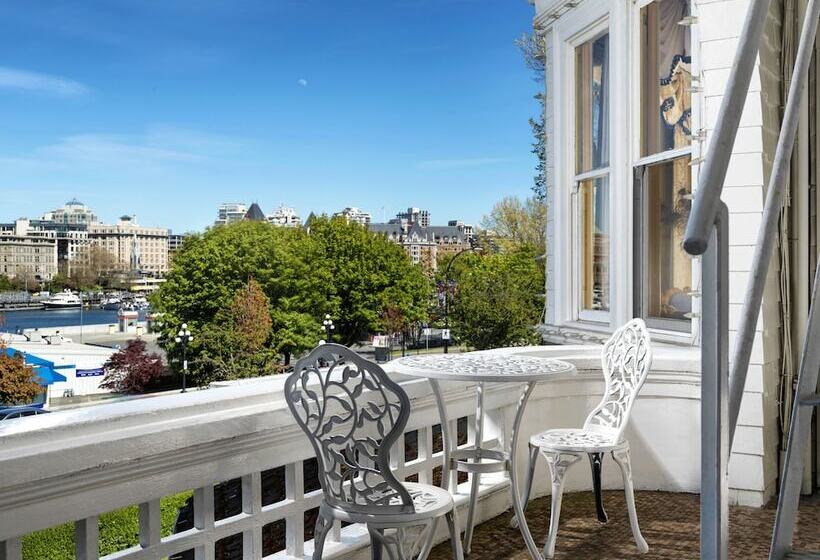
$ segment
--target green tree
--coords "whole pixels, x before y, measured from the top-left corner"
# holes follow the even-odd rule
[[[0,292],[5,291],[11,291],[15,289],[15,285],[9,277],[5,275],[0,275]]]
[[[545,132],[545,93],[544,95],[546,53],[544,39],[540,34],[524,33],[516,42],[524,58],[526,66],[533,72],[533,78],[539,85],[539,91],[534,97],[538,103],[540,111],[536,118],[530,118],[529,122],[533,136],[532,152],[537,158],[536,172],[532,189],[537,199],[543,200],[546,196],[546,155]]]
[[[186,321],[196,338],[189,348],[192,375],[206,381],[214,375],[214,371],[201,371],[206,367],[212,367],[216,354],[215,348],[220,344],[218,327],[239,291],[247,288],[248,279],[252,277],[267,298],[271,309],[272,333],[269,343],[274,350],[292,353],[302,351],[318,343],[318,319],[334,296],[330,272],[323,264],[325,253],[320,243],[301,229],[281,228],[264,222],[242,221],[228,226],[213,228],[202,234],[192,235],[175,257],[165,282],[152,298],[155,308],[165,314],[163,322],[168,328],[163,339],[168,352],[176,352],[172,334]],[[286,323],[289,333],[279,332]]]
[[[383,315],[387,307],[395,307],[410,322],[426,320],[428,302],[431,292],[431,284],[420,267],[413,265],[403,248],[355,223],[349,223],[343,218],[320,217],[311,220],[310,235],[319,242],[324,252],[324,266],[331,275],[333,287],[333,297],[325,311],[333,316],[337,339],[346,345],[350,345],[377,331],[385,330]]]
[[[218,312],[214,321],[205,326],[199,338],[200,357],[195,379],[202,382],[218,379],[236,379],[256,376],[271,372],[274,355],[271,345],[272,321],[269,301],[258,282],[250,278],[247,286],[237,291],[230,306]]]
[[[544,285],[543,269],[536,261],[537,253],[529,246],[510,251],[483,255],[466,255],[455,269],[456,288],[451,307],[451,322],[455,335],[472,347],[480,350],[499,347],[537,343],[540,339],[535,327],[539,321],[543,306],[543,300],[540,295]]]
[[[482,219],[482,236],[495,245],[505,250],[513,250],[524,247],[530,247],[536,250],[539,255],[545,253],[546,243],[546,221],[547,217],[546,206],[542,200],[535,196],[529,197],[522,202],[518,197],[509,196],[496,203],[490,213]]]

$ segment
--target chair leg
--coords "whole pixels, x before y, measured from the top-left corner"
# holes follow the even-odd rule
[[[314,535],[314,547],[313,560],[321,560],[326,537],[333,526],[333,518],[324,514],[320,510],[320,512],[316,519]]]
[[[436,518],[426,523],[424,528],[422,531],[422,544],[416,560],[426,560],[432,550],[434,538],[438,528],[440,518]]]
[[[375,529],[368,526],[368,531],[370,535],[371,545],[371,560],[382,560],[383,545],[384,537],[384,529]]]
[[[521,499],[522,509],[526,510],[531,495],[531,491],[534,478],[534,473],[536,466],[539,451],[538,447],[529,444],[529,458],[527,474]],[[514,528],[518,528],[518,519],[514,514],[510,522],[510,527]]]
[[[453,560],[464,560],[463,550],[460,537],[460,533],[456,525],[455,516],[453,510],[445,515],[449,531],[453,556]]]
[[[596,453],[588,453],[592,474],[593,487],[596,506],[597,518],[600,523],[608,523],[608,517],[604,508],[602,490],[602,465],[604,453],[598,452]]]
[[[566,473],[570,466],[581,460],[581,455],[564,452],[550,451],[542,451],[550,470],[552,485],[550,525],[546,542],[544,546],[543,553],[545,558],[553,558],[554,555],[560,516],[563,489]]]
[[[629,450],[628,447],[611,452],[613,458],[620,468],[622,473],[625,495],[633,537],[640,553],[646,553],[649,549],[648,545],[642,535],[639,527],[634,497],[634,493],[631,472],[631,466]]]

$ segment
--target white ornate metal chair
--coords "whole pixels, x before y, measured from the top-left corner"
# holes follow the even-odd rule
[[[455,559],[463,560],[460,540],[454,517],[454,500],[447,490],[431,485],[400,482],[390,470],[389,452],[406,427],[411,403],[403,389],[388,377],[379,366],[362,358],[344,346],[325,343],[297,362],[285,385],[285,399],[298,424],[310,439],[316,453],[323,495],[314,535],[314,560],[321,559],[325,539],[335,520],[366,524],[371,539],[373,559],[381,558],[383,547],[391,560],[404,560],[413,553],[405,547],[406,529],[413,526],[422,526],[418,559],[424,560],[429,554],[439,519],[446,516]]]
[[[624,430],[628,422],[633,403],[644,383],[652,362],[650,338],[642,319],[634,319],[617,330],[604,346],[602,353],[602,367],[605,380],[605,390],[601,402],[588,416],[582,429],[553,429],[531,437],[529,469],[522,502],[526,506],[530,494],[535,466],[539,450],[546,459],[550,470],[552,485],[550,528],[543,552],[546,558],[553,558],[558,528],[564,481],[567,470],[586,454],[590,461],[598,518],[604,524],[608,520],[603,505],[601,489],[601,467],[605,453],[610,453],[621,470],[632,532],[640,553],[648,552],[648,546],[640,531],[635,506],[628,441],[624,437]]]

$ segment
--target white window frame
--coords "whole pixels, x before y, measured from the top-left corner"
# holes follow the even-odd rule
[[[609,1],[603,0],[592,0],[583,3],[554,23],[552,36],[553,74],[549,87],[553,87],[553,119],[556,138],[564,139],[553,143],[554,155],[554,168],[553,203],[555,210],[554,247],[555,319],[560,325],[578,323],[584,328],[609,329],[618,313],[620,305],[612,295],[619,287],[615,279],[615,266],[616,254],[613,250],[613,228],[617,223],[615,197],[621,183],[613,166],[621,140],[614,108],[621,98],[616,93],[618,88],[611,76],[623,71],[617,60],[618,49],[614,43],[621,34],[617,28],[617,20],[612,17]],[[609,167],[582,174],[576,174],[575,149],[575,48],[601,34],[609,32],[610,106],[609,139]],[[610,303],[609,311],[581,310],[580,277],[580,238],[578,226],[577,179],[597,177],[608,176],[609,201],[610,245],[609,283]]]
[[[693,163],[691,171],[691,193],[695,194],[700,166],[698,162],[702,155],[700,142],[694,140],[689,147],[670,150],[647,156],[641,156],[641,10],[656,0],[636,0],[629,11],[631,21],[629,43],[631,67],[632,71],[628,80],[631,119],[630,128],[633,132],[630,136],[629,172],[630,182],[634,182],[634,172],[637,168],[672,160],[677,157],[689,155]],[[695,295],[692,299],[692,316],[689,329],[663,328],[664,319],[654,319],[648,327],[660,341],[691,343],[698,339],[700,326],[701,297]],[[700,76],[700,44],[697,24],[689,27],[692,63],[691,68],[693,80]],[[701,112],[702,94],[692,91],[691,98],[691,115],[692,131],[696,133],[702,128]],[[644,296],[635,294],[635,274],[641,273],[634,262],[637,257],[633,246],[633,256],[630,261],[633,274],[630,279],[631,311],[634,316],[642,306],[636,298]],[[691,284],[694,294],[700,293],[701,276],[700,259],[692,258]],[[630,213],[632,217],[629,235],[634,241],[636,234],[636,228],[641,217],[634,214],[634,207]],[[697,8],[693,0],[689,0],[689,14],[696,14]],[[634,190],[629,200],[634,200]]]

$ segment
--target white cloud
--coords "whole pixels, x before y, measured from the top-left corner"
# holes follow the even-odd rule
[[[482,166],[493,165],[509,161],[510,158],[486,157],[480,158],[447,159],[427,160],[419,162],[418,167],[424,169],[445,169]]]
[[[308,86],[308,82],[306,79],[302,78],[301,77],[298,81],[297,79],[297,84],[302,87],[306,87]]]
[[[8,89],[50,94],[62,97],[78,97],[90,93],[90,89],[82,83],[62,77],[5,67],[0,66],[0,89]]]

